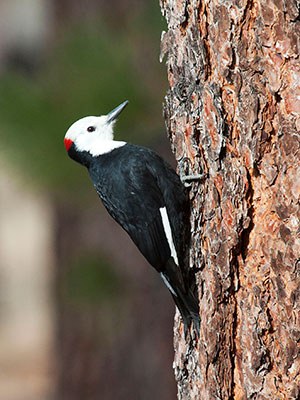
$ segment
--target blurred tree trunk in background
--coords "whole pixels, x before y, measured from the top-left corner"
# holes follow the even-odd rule
[[[213,0],[160,0],[161,8],[168,25],[168,31],[163,33],[161,55],[166,56],[168,77],[170,88],[166,97],[165,110],[168,132],[181,173],[205,173],[204,181],[194,181],[190,189],[192,209],[192,239],[190,266],[196,270],[202,319],[200,337],[197,344],[187,344],[177,322],[175,333],[175,371],[179,399],[295,399],[300,397],[300,364],[299,351],[300,329],[300,294],[299,277],[300,273],[299,206],[300,177],[299,152],[300,102],[299,29],[300,21],[297,1],[267,0],[247,0],[228,2]]]

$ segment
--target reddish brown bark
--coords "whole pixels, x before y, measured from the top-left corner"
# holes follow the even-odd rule
[[[300,397],[300,362],[299,351],[300,329],[300,276],[299,202],[300,188],[299,138],[300,122],[300,77],[299,54],[300,20],[297,1],[267,0],[217,1],[181,0],[161,0],[161,7],[169,28],[162,36],[162,56],[166,57],[168,77],[170,88],[166,97],[165,110],[168,132],[181,174],[185,172],[188,158],[191,173],[203,172],[206,176],[203,181],[193,181],[190,192],[192,211],[192,240],[190,264],[196,270],[202,319],[200,341],[187,344],[177,319],[175,331],[175,360],[174,364],[179,399],[295,399]]]

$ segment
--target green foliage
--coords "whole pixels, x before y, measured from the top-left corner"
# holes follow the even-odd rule
[[[142,144],[162,129],[161,107],[162,88],[162,70],[156,67],[150,68],[159,61],[148,60],[149,73],[155,76],[155,85],[161,90],[161,94],[151,93],[151,86],[138,67],[139,63],[147,63],[140,53],[137,44],[130,41],[133,32],[127,36],[107,29],[99,20],[98,23],[74,26],[60,43],[54,47],[37,74],[30,77],[11,72],[6,74],[0,78],[0,138],[13,164],[18,163],[28,175],[32,176],[39,185],[58,192],[75,193],[78,187],[86,187],[88,180],[82,178],[86,172],[68,159],[63,144],[63,138],[66,131],[73,122],[83,116],[105,114],[127,98],[131,102],[117,124],[116,130],[117,136],[129,141],[135,141]],[[135,32],[139,39],[153,37],[149,26],[143,31]],[[155,46],[159,47],[159,37]],[[151,106],[156,102],[156,107]]]
[[[107,302],[110,303],[116,301],[120,295],[120,285],[119,278],[110,264],[102,257],[89,254],[81,255],[79,259],[74,261],[64,278],[63,284],[66,301],[75,305],[82,306],[99,305]]]

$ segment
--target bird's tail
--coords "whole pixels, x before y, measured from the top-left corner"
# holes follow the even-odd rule
[[[192,324],[197,335],[199,338],[200,330],[200,324],[199,305],[197,300],[190,288],[186,286],[180,269],[174,262],[173,258],[170,258],[165,267],[165,271],[161,273],[163,279],[166,285],[171,293],[175,303],[180,312],[184,325],[185,337]]]

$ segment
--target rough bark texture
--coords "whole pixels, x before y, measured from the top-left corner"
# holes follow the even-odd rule
[[[170,89],[166,97],[165,110],[168,132],[181,174],[202,172],[205,179],[192,182],[190,193],[192,205],[192,242],[189,266],[196,269],[202,322],[199,342],[186,343],[177,317],[175,329],[175,357],[174,366],[179,399],[300,399],[300,361],[299,352],[300,330],[300,274],[299,203],[300,181],[299,149],[300,109],[300,76],[299,55],[300,21],[298,1],[269,0],[243,0],[239,1],[209,0],[159,0],[169,28],[162,36],[161,53],[166,59]]]

